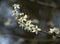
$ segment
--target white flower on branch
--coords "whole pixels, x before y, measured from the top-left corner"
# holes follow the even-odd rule
[[[52,30],[51,27],[49,33],[54,33],[59,34],[60,33],[59,29],[54,27]]]
[[[24,23],[19,22],[17,23],[20,24],[19,27],[22,27],[23,30],[24,25],[25,27]]]
[[[17,10],[13,10],[12,13],[14,14],[11,16],[15,16],[13,15],[17,16],[19,15],[19,12]],[[16,14],[17,14],[18,15],[16,15]]]
[[[20,9],[19,4],[15,4],[13,5],[14,9]]]
[[[33,24],[25,24],[25,29],[28,29],[30,32],[34,26]]]
[[[18,22],[22,22],[23,23],[25,21],[27,21],[27,15],[24,16],[18,19]]]
[[[32,28],[34,30],[31,32],[35,32],[37,35],[39,30],[40,31],[41,31],[40,27],[39,29],[38,26],[36,26]]]
[[[31,25],[31,20],[28,20],[25,25],[25,29],[27,29],[31,30],[31,27],[33,27],[32,23]]]

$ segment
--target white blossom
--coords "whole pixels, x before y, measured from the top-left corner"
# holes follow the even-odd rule
[[[18,22],[20,25],[18,26],[23,28],[25,26],[24,23]]]
[[[12,13],[14,14],[11,16],[15,16],[13,15],[17,16],[19,15],[19,12],[17,10],[13,10]]]
[[[19,4],[15,4],[13,5],[14,9],[20,9]]]
[[[51,27],[49,33],[54,33],[59,34],[60,33],[59,29],[54,27],[52,30]]]
[[[25,24],[25,29],[27,29],[31,31],[34,25],[32,24]]]
[[[31,24],[31,20],[28,20],[25,25],[25,29],[31,30],[31,27],[34,25]]]
[[[36,26],[32,28],[34,30],[31,32],[35,32],[37,35],[39,30],[40,31],[41,31],[40,27],[39,29],[38,26]]]
[[[25,17],[22,17],[18,19],[18,21],[23,23],[23,22],[27,20],[23,18]]]

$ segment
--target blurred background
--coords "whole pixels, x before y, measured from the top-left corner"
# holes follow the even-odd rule
[[[36,19],[34,22],[34,24],[39,26],[43,31],[49,31],[49,28],[51,28],[55,27],[60,29],[60,0],[0,0],[0,44],[60,44],[60,39],[53,40],[52,38],[45,33],[44,32],[40,32],[36,35],[35,33],[32,33],[22,29],[23,28],[19,27],[19,25],[15,19],[15,18],[16,17],[12,16],[12,12],[13,8],[12,5],[16,3],[20,5],[21,5],[21,7],[19,11],[22,12],[23,12],[28,15],[31,19]],[[58,35],[56,36],[60,36],[60,34]]]

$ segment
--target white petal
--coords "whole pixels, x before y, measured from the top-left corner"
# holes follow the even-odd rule
[[[27,15],[25,15],[24,18],[27,18]]]
[[[24,15],[24,13],[20,13],[20,15]]]
[[[38,28],[37,30],[40,31],[42,30]]]

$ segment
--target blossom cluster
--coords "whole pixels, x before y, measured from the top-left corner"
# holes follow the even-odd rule
[[[20,27],[24,28],[24,30],[27,30],[31,32],[35,32],[37,35],[39,31],[41,31],[40,27],[39,29],[37,25],[33,25],[31,20],[28,20],[28,16],[27,15],[23,13],[19,13],[18,10],[19,9],[20,9],[19,5],[17,4],[15,4],[13,5],[14,9],[12,12],[13,14],[16,18]],[[18,17],[19,17],[19,18],[18,19]]]
[[[14,15],[17,20],[20,27],[24,28],[24,30],[27,30],[34,33],[38,34],[39,31],[42,31],[41,28],[40,29],[37,25],[33,25],[31,20],[28,20],[28,16],[26,14],[18,12],[19,8],[20,10],[19,4],[15,4],[13,5],[14,9],[12,12],[13,13],[13,17]],[[59,34],[60,33],[59,29],[58,29],[54,27],[52,30],[51,27],[49,33],[54,33]]]

